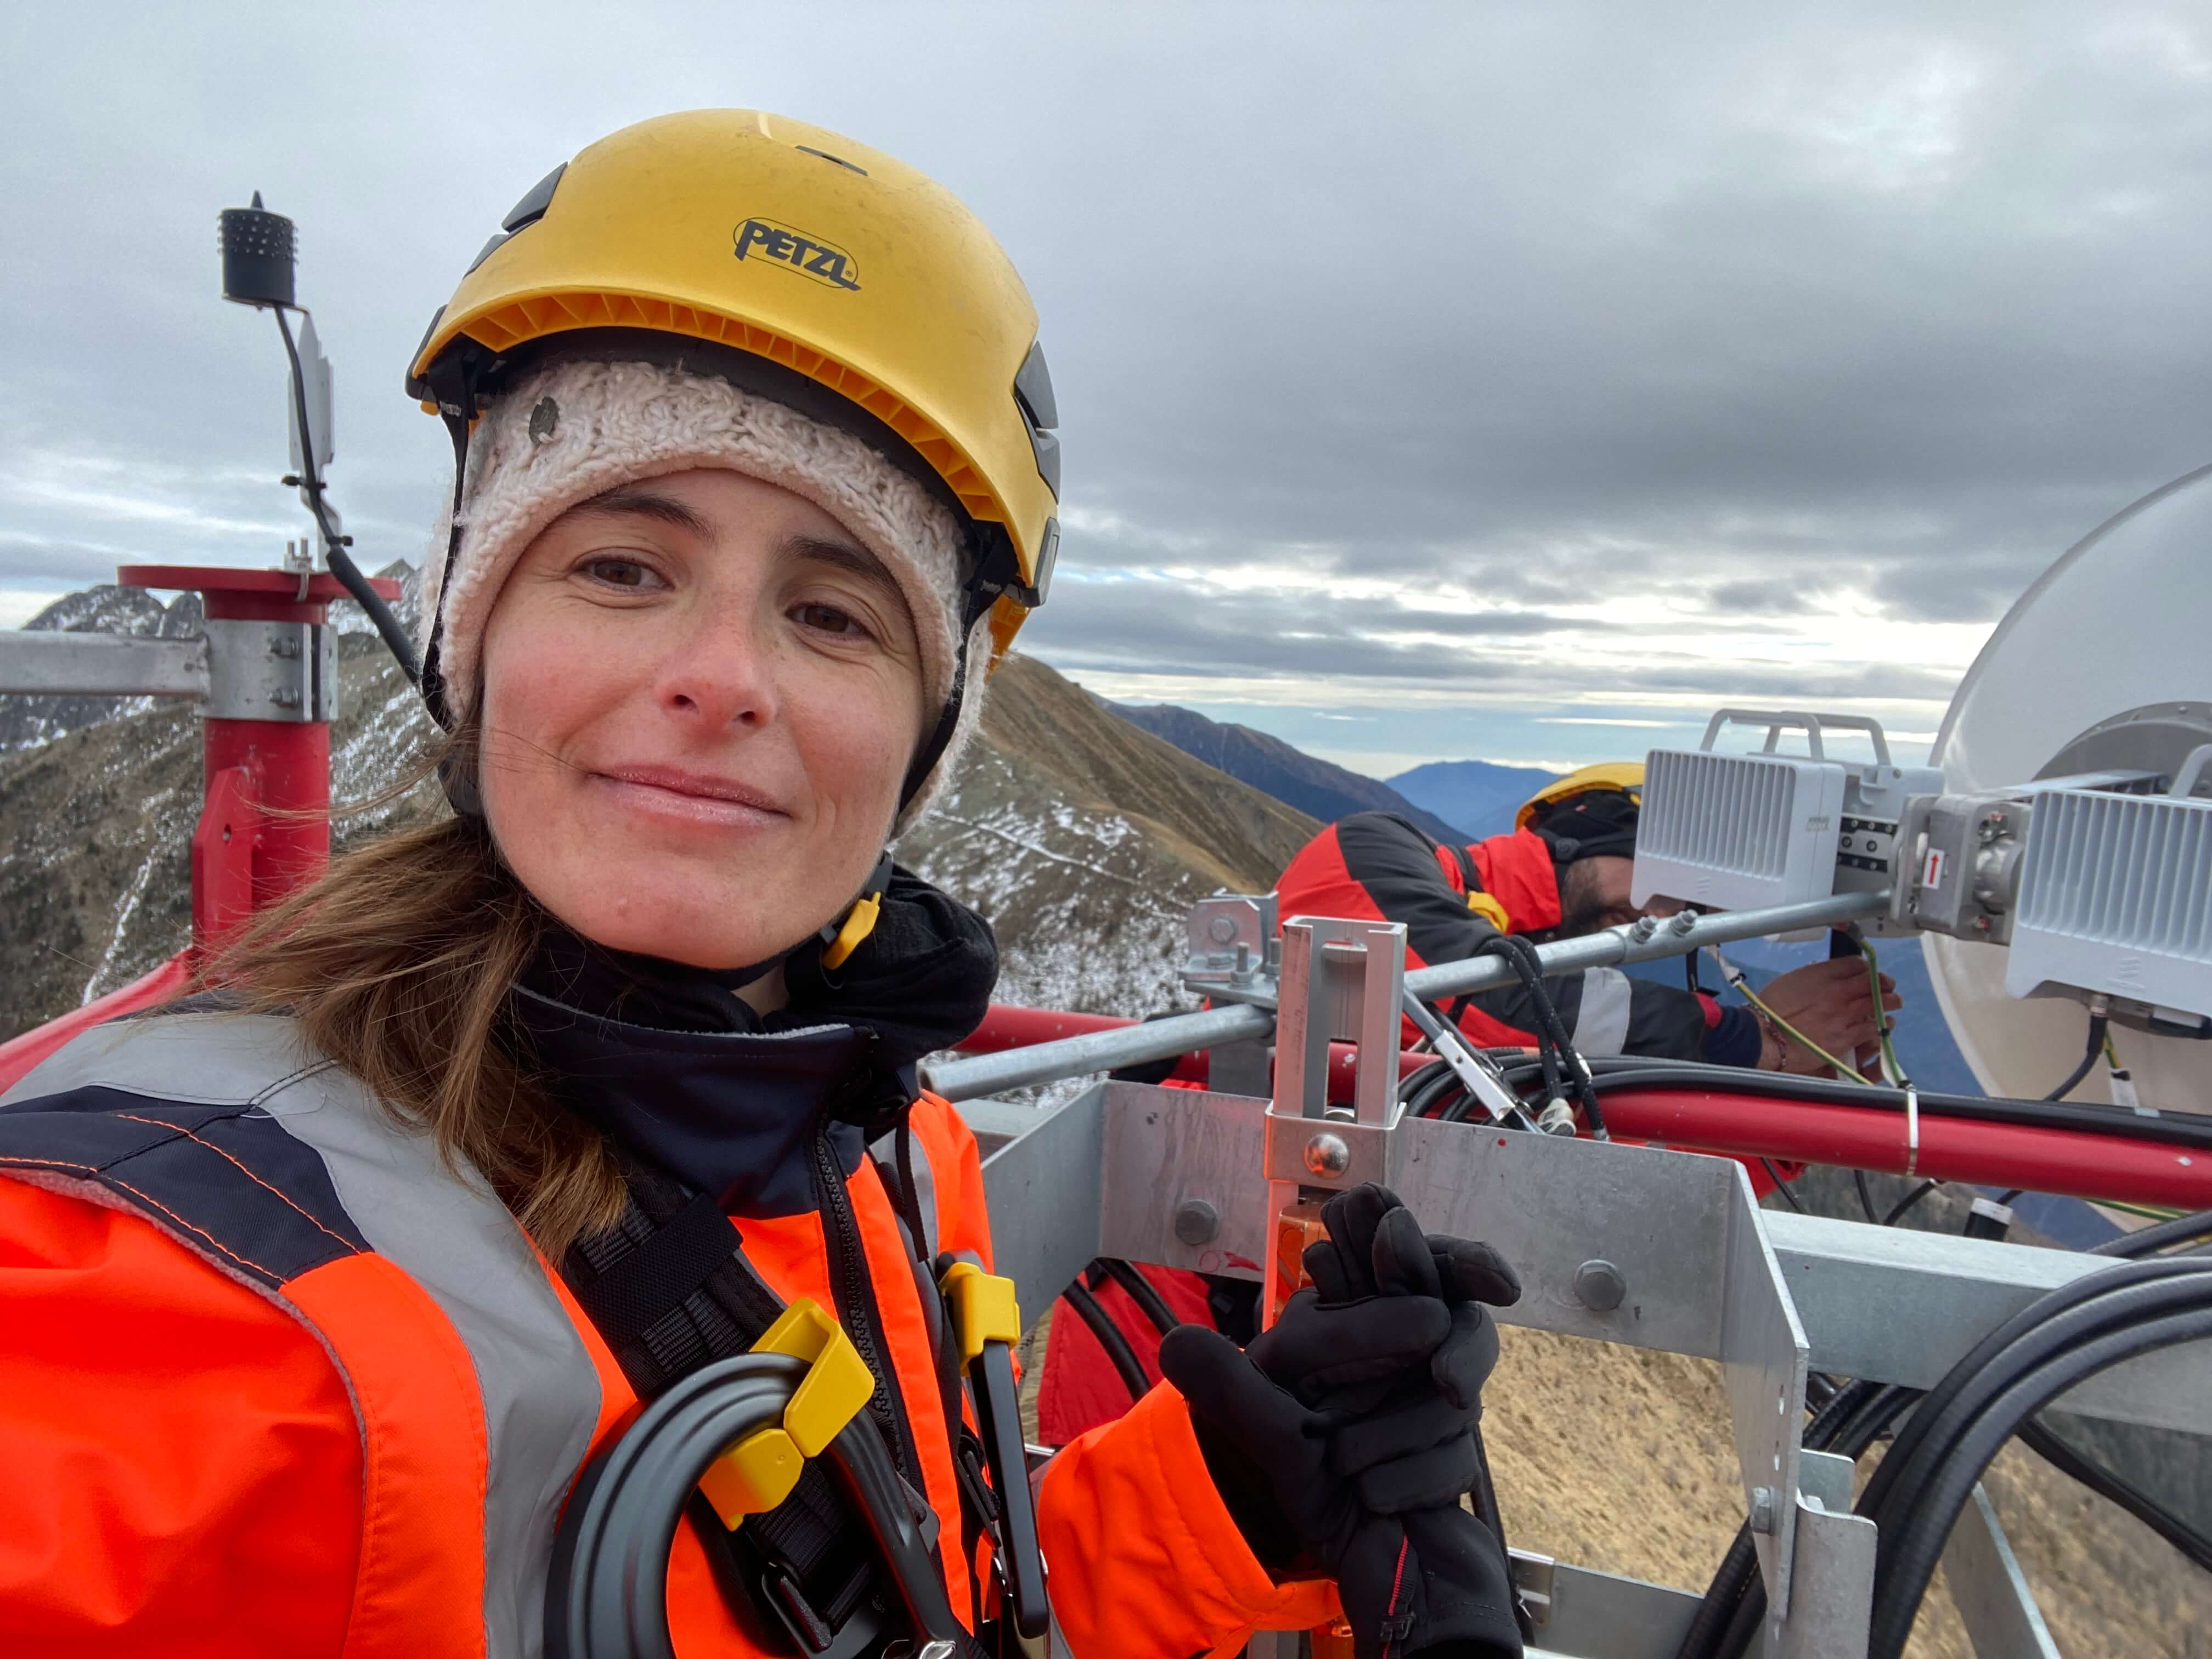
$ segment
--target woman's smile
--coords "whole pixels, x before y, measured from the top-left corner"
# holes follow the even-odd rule
[[[663,765],[627,764],[588,771],[586,784],[623,812],[726,830],[763,830],[790,823],[793,817],[766,792],[728,778]]]

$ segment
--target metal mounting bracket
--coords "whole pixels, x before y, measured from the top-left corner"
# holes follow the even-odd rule
[[[328,722],[333,715],[337,678],[336,630],[328,624],[212,618],[206,623],[210,672],[206,711],[213,718],[296,722]]]

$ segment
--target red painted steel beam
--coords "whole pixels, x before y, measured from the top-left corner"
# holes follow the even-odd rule
[[[309,604],[319,605],[349,597],[349,591],[334,574],[313,573],[302,583],[301,573],[295,570],[188,565],[125,565],[118,568],[118,585],[167,591],[186,590],[243,595],[274,599],[287,605]],[[387,577],[369,577],[368,586],[387,602],[398,600],[402,592],[399,582]]]
[[[993,1002],[977,1030],[954,1047],[964,1054],[988,1054],[1133,1026],[1139,1023],[1129,1018],[1039,1009]]]
[[[1920,1114],[1917,1157],[1906,1146],[1906,1118],[1900,1111],[1848,1107],[1774,1097],[1686,1089],[1608,1091],[1603,1097],[1608,1124],[1616,1137],[1747,1158],[1828,1164],[2098,1199],[2197,1208],[2212,1207],[2212,1158],[2166,1142]],[[959,1046],[966,1052],[993,1052],[1134,1024],[1127,1019],[994,1005],[978,1032]],[[1332,1047],[1332,1096],[1350,1097],[1352,1048]],[[1206,1081],[1206,1057],[1185,1055],[1173,1075],[1185,1081]],[[1401,1076],[1433,1058],[1408,1051],[1401,1054]]]
[[[1602,1097],[1607,1124],[1616,1137],[1660,1141],[1672,1147],[1839,1166],[2081,1197],[2200,1209],[2212,1206],[2212,1156],[2169,1143],[2082,1132],[1919,1114],[1917,1158],[1907,1146],[1907,1121],[1902,1111],[1854,1108],[1778,1097],[1692,1090],[1608,1090]]]

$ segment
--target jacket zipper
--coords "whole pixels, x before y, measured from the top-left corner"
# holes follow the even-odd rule
[[[917,1451],[905,1418],[890,1358],[877,1334],[877,1310],[863,1243],[843,1175],[827,1133],[828,1110],[818,1116],[811,1144],[818,1206],[824,1218],[824,1237],[840,1320],[878,1383],[869,1406],[907,1480],[918,1492],[925,1491]]]

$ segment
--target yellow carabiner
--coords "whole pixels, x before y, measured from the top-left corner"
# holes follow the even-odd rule
[[[752,1352],[787,1354],[808,1361],[810,1369],[788,1402],[781,1425],[757,1430],[725,1451],[708,1468],[698,1485],[726,1526],[733,1529],[748,1516],[772,1511],[791,1494],[807,1457],[819,1455],[872,1397],[876,1382],[842,1328],[810,1298],[797,1298],[752,1346]]]
[[[941,1278],[939,1287],[949,1302],[963,1365],[971,1364],[982,1352],[986,1342],[996,1340],[1012,1346],[1019,1343],[1022,1330],[1013,1279],[987,1274],[975,1263],[955,1262]]]
[[[1480,890],[1467,892],[1466,900],[1468,908],[1487,920],[1501,934],[1511,933],[1510,918],[1503,904],[1493,896]]]

